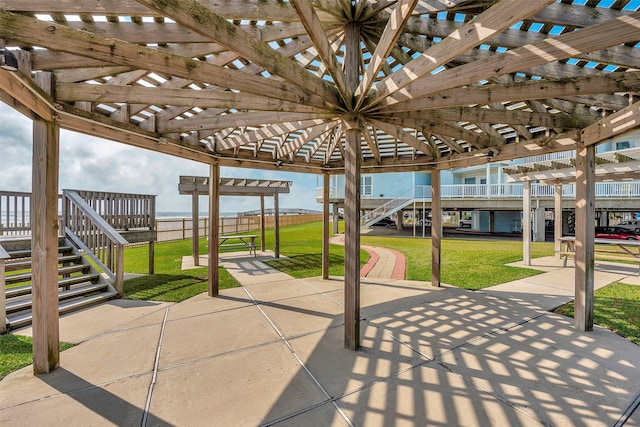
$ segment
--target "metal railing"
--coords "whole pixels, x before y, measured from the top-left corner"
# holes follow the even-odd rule
[[[316,210],[305,209],[295,208],[280,208],[278,211],[279,215],[288,215],[311,214],[320,214],[323,212]],[[251,211],[239,212],[237,214],[238,217],[249,216],[259,216],[261,212],[260,210],[249,210]],[[264,208],[264,214],[268,216],[272,216],[275,214],[275,210],[272,208]]]
[[[514,160],[513,163],[518,165],[544,162],[561,160],[572,159],[576,158],[576,150],[571,150],[569,151],[543,154],[541,155],[532,156]]]
[[[431,200],[431,186],[424,185],[420,185],[412,188],[399,196],[371,211],[361,217],[360,222],[362,227],[370,225],[380,219],[397,212],[397,211],[413,201],[418,200]]]
[[[122,297],[123,293],[124,265],[124,246],[129,243],[104,219],[74,190],[63,190],[63,223],[65,235],[102,269],[114,282],[118,297]]]
[[[487,199],[491,198],[502,199],[523,198],[523,183],[507,183],[505,184],[458,184],[441,186],[441,199]],[[640,182],[597,182],[595,188],[596,198],[640,198]],[[431,199],[431,186],[420,185],[407,190],[384,205],[395,203],[396,199],[418,198],[425,199]],[[554,198],[555,189],[553,185],[531,184],[531,197],[536,198]],[[562,191],[563,198],[575,198],[575,184],[563,184]],[[339,193],[338,189],[332,188],[330,192],[332,196]],[[322,189],[318,189],[320,196],[318,200],[322,200]]]

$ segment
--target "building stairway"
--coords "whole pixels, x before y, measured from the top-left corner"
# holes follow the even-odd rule
[[[68,239],[59,238],[58,247],[58,274],[59,310],[61,314],[81,309],[91,305],[115,298],[117,293],[109,279],[99,272]],[[2,241],[2,245],[10,257],[5,260],[5,281],[6,315],[7,331],[32,324],[32,285],[31,240],[27,238]]]

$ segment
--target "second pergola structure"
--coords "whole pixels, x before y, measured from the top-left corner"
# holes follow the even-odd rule
[[[261,251],[266,251],[265,238],[265,197],[273,197],[274,213],[274,254],[277,259],[280,255],[279,198],[279,194],[289,194],[292,181],[255,179],[247,178],[219,178],[217,185],[212,185],[212,177],[190,176],[179,176],[179,195],[192,195],[192,235],[193,245],[192,249],[194,265],[199,266],[199,196],[209,196],[209,251],[209,268],[216,265],[218,253],[217,252],[219,236],[219,223],[220,215],[218,197],[223,196],[233,196],[260,197],[260,233]],[[212,258],[211,250],[215,245],[216,251],[215,258]],[[211,174],[218,174],[215,170]]]

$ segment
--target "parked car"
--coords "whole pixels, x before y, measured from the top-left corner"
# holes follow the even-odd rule
[[[618,224],[618,227],[621,227],[632,231],[637,234],[640,234],[640,220],[635,219],[633,220],[624,221]]]
[[[423,225],[427,227],[431,227],[432,225],[432,221],[429,217],[429,219],[420,219],[418,222],[418,226],[423,226]]]
[[[388,228],[391,228],[396,226],[396,222],[392,220],[388,217],[384,218],[383,218],[376,222],[370,225],[373,226],[384,226]]]
[[[622,227],[616,226],[611,227],[595,227],[595,237],[598,238],[610,239],[621,240],[636,240],[640,241],[640,235],[633,234],[630,230]]]

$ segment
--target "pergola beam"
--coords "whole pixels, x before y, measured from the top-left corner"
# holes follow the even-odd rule
[[[222,87],[288,101],[317,106],[323,108],[328,106],[324,99],[294,85],[284,83],[226,68],[145,47],[73,29],[55,23],[39,21],[29,17],[15,14],[0,9],[0,37],[28,43],[35,43],[46,48],[79,54],[86,57],[103,60],[116,64],[155,71],[161,73],[204,82]],[[23,28],[30,28],[28,35],[23,32]]]
[[[406,86],[403,90],[383,100],[385,104],[394,104],[400,102],[424,97],[456,87],[474,83],[486,79],[555,61],[566,59],[575,56],[577,52],[584,53],[591,52],[624,43],[637,41],[640,22],[640,12],[635,12],[613,20],[557,36],[532,45],[526,45],[486,59],[472,62],[432,75],[427,75]]]
[[[310,93],[319,95],[329,103],[338,106],[340,102],[335,89],[324,81],[310,74],[297,63],[273,49],[266,43],[261,41],[244,31],[238,31],[238,28],[223,17],[215,13],[216,8],[208,8],[193,0],[176,0],[169,2],[161,2],[150,0],[136,0],[140,3],[179,22],[194,31],[211,40],[223,45],[273,74],[281,77],[285,80]]]
[[[516,110],[482,108],[478,107],[453,107],[451,108],[441,108],[429,110],[412,110],[378,115],[380,118],[389,117],[441,122],[446,121],[481,123],[519,125],[531,126],[536,127],[541,126],[549,128],[574,128],[579,129],[595,121],[592,117],[571,116],[563,113],[540,113]]]
[[[426,109],[439,109],[445,107],[465,107],[471,104],[487,105],[496,102],[514,102],[536,100],[542,100],[550,98],[563,98],[580,95],[597,95],[640,91],[640,72],[617,72],[603,75],[575,77],[559,80],[536,80],[506,84],[488,84],[481,86],[450,89],[422,98],[414,99],[381,108],[379,113],[391,113],[401,111],[410,111]],[[576,121],[575,126],[584,126],[589,125],[580,118]]]
[[[217,114],[210,116],[205,112],[197,116],[191,118],[179,120],[171,120],[165,125],[160,125],[157,130],[162,133],[179,133],[198,130],[215,129],[224,129],[229,127],[252,126],[259,126],[265,123],[287,123],[293,121],[320,120],[333,118],[334,116],[328,113],[300,113],[272,112],[267,111],[263,112],[250,112],[230,114]]]
[[[519,21],[540,10],[555,0],[533,0],[519,3],[517,8],[509,1],[503,0],[482,13],[472,20],[466,23],[459,29],[450,34],[440,42],[436,44],[399,70],[381,81],[375,87],[368,95],[369,105],[373,105],[394,93],[449,62],[467,50],[478,45]]]
[[[356,100],[356,108],[361,106],[373,83],[379,72],[386,63],[386,59],[394,48],[396,42],[410,17],[413,10],[418,2],[418,0],[399,0],[389,19],[373,53],[368,66],[355,92]]]
[[[328,36],[323,28],[317,15],[309,0],[292,0],[291,2],[314,45],[319,55],[335,83],[338,90],[345,104],[349,107],[352,101],[352,91],[347,83],[345,75],[338,62],[335,53],[332,49]]]
[[[183,106],[205,108],[217,108],[225,110],[233,109],[240,110],[279,111],[286,112],[326,112],[326,110],[253,94],[232,92],[219,90],[206,90],[178,89],[162,87],[148,87],[124,85],[96,85],[80,83],[57,83],[56,88],[56,97],[58,101],[69,102],[87,101],[92,102]],[[185,86],[189,84],[189,81],[185,81]]]
[[[582,130],[582,143],[586,146],[593,145],[608,139],[613,138],[619,135],[630,131],[634,129],[640,128],[640,102],[636,102],[628,107],[618,111],[591,125]]]

